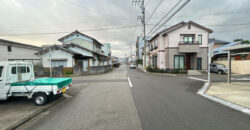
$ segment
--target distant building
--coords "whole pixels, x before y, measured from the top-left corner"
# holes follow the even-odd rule
[[[144,41],[143,36],[139,37],[137,37],[136,44],[136,60],[141,59],[143,59],[142,54],[143,53]],[[147,41],[150,40],[150,37],[147,37],[146,40],[146,43],[149,43]]]
[[[41,58],[34,54],[42,50],[42,48],[40,47],[35,46],[27,44],[11,41],[0,39],[0,61],[23,61],[30,62],[34,64],[38,64],[41,63]]]
[[[225,45],[230,43],[230,42],[217,39],[213,38],[209,38],[208,43],[214,43],[212,50],[213,49],[214,49]]]

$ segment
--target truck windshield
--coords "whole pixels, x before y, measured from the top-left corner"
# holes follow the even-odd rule
[[[218,68],[225,68],[225,65],[222,64],[218,64]]]
[[[0,79],[2,76],[3,66],[0,66]]]

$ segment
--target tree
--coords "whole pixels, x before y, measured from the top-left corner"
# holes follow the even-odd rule
[[[241,41],[241,44],[250,44],[250,40],[238,39],[233,40],[236,42],[237,41]]]

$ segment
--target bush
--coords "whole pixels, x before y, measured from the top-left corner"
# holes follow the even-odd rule
[[[136,59],[136,63],[137,65],[140,64],[142,65],[143,64],[143,60],[142,59],[138,59],[137,61]]]
[[[185,69],[161,69],[154,67],[149,66],[145,69],[149,72],[162,73],[180,74],[187,74],[187,70]]]

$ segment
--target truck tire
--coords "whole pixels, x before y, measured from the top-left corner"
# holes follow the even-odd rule
[[[33,96],[33,100],[35,104],[35,105],[40,106],[45,105],[47,103],[48,97],[45,93],[35,93]]]
[[[222,71],[218,71],[218,74],[221,74],[219,75],[223,74]]]

